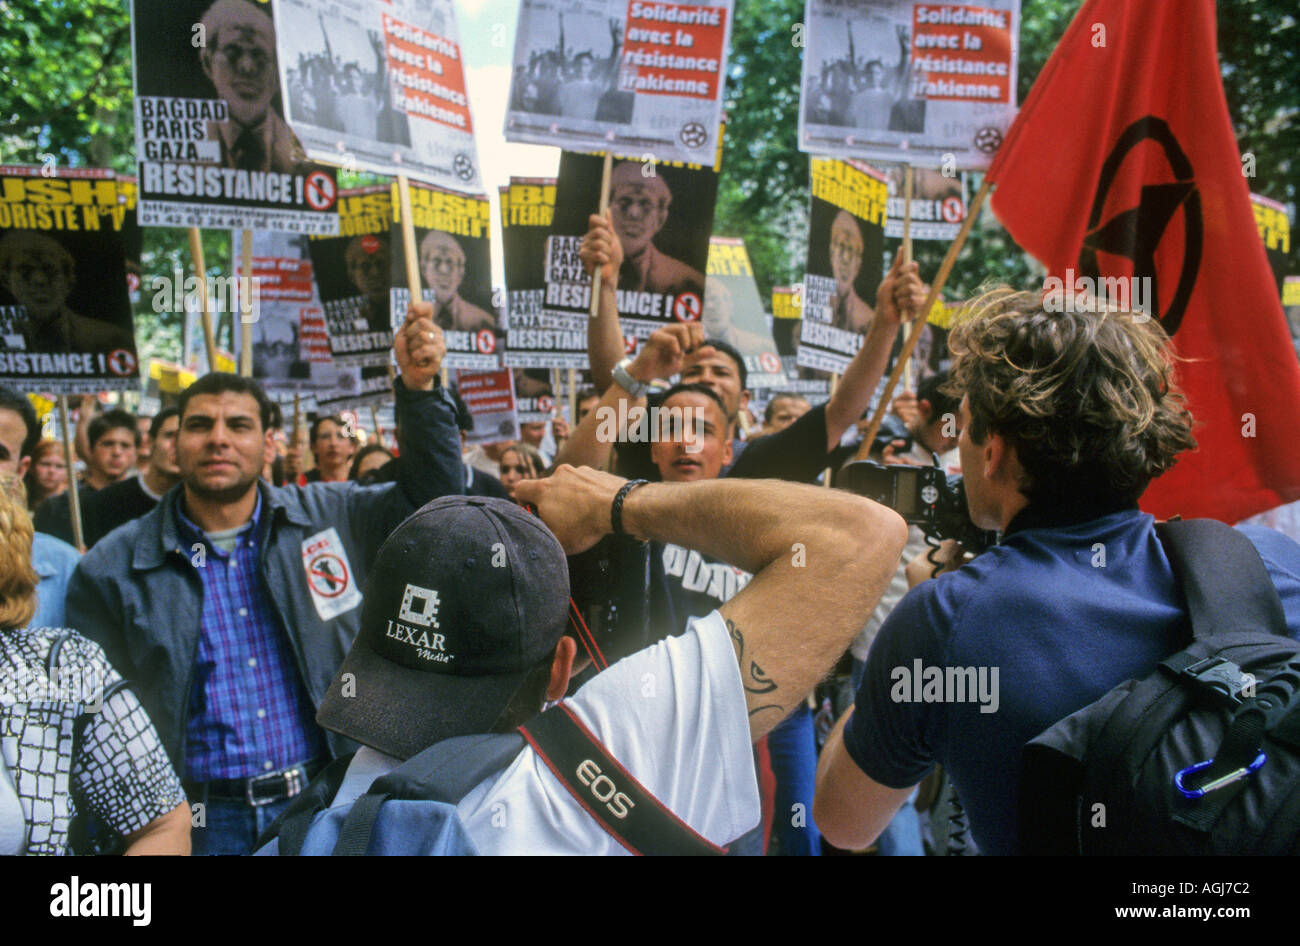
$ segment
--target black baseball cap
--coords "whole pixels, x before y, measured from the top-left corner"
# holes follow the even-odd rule
[[[316,719],[321,726],[402,760],[446,738],[489,732],[531,670],[555,648],[567,625],[569,598],[568,568],[562,546],[541,520],[506,500],[487,497],[447,496],[427,504],[401,524],[380,547],[364,587],[360,631],[321,704]]]

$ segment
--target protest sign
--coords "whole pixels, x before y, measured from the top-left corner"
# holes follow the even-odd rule
[[[816,158],[811,161],[812,188],[809,243],[804,289],[798,365],[841,373],[859,348],[874,316],[875,293],[882,278],[883,232],[887,190],[883,174],[862,163]]]
[[[1265,248],[1267,258],[1280,292],[1281,293],[1289,264],[1290,242],[1290,220],[1285,205],[1264,196],[1251,193],[1250,198],[1257,227]]]
[[[475,370],[494,370],[500,366],[500,352],[503,333],[492,301],[490,251],[490,205],[486,196],[474,196],[411,182],[410,196],[423,299],[434,304],[434,321],[443,329],[447,348],[444,364],[448,367]],[[394,328],[404,320],[410,297],[403,254],[393,254],[390,275],[390,307]],[[402,240],[400,216],[396,214],[391,232],[394,246]]]
[[[829,392],[829,373],[817,369],[799,366],[797,362],[801,324],[803,315],[802,286],[790,287],[774,287],[772,293],[772,308],[773,314],[772,333],[786,379],[783,389],[792,393],[799,393],[814,399],[825,399]]]
[[[519,423],[545,423],[552,419],[558,402],[552,381],[551,373],[548,369],[526,368],[513,368],[512,372],[516,407]]]
[[[565,149],[651,155],[656,160],[714,165],[720,137],[721,107],[732,16],[732,0],[699,0],[692,4],[633,0],[521,0],[505,134],[506,140],[559,146]]]
[[[458,390],[468,409],[474,426],[466,435],[467,442],[475,444],[519,440],[519,421],[516,412],[513,380],[509,368],[488,372],[457,371],[456,375]]]
[[[242,264],[237,269],[242,291],[245,276],[250,275],[252,363],[252,374],[271,395],[296,392],[328,390],[336,385],[336,375],[324,313],[315,286],[309,252],[309,237],[258,231],[253,233],[251,274],[244,274]],[[243,259],[243,233],[237,232],[234,237],[236,259]]]
[[[289,121],[312,158],[385,175],[405,174],[450,188],[475,191],[482,188],[453,0],[276,0],[275,13],[280,49],[280,78]]]
[[[335,387],[331,390],[319,392],[315,398],[318,413],[334,414],[344,410],[381,405],[392,398],[392,388],[387,365],[361,365],[354,364],[337,368]]]
[[[625,329],[642,339],[657,327],[702,319],[705,276],[719,174],[714,168],[615,157],[610,177],[609,203],[614,229],[625,253],[617,284],[618,310]],[[591,281],[578,256],[582,235],[587,232],[588,216],[598,210],[603,156],[565,152],[561,157],[553,231],[546,250],[546,314],[586,315],[590,304]]]
[[[713,237],[710,242],[703,316],[702,322],[706,338],[725,341],[737,349],[745,360],[749,389],[784,388],[786,380],[772,334],[769,328],[743,240],[735,238]]]
[[[393,214],[392,192],[389,184],[342,191],[339,201],[339,236],[312,239],[309,244],[313,273],[324,310],[332,355],[337,366],[387,365],[389,361],[392,343],[389,294],[392,270],[391,229]]]
[[[20,390],[67,395],[137,389],[139,381],[123,234],[130,214],[112,170],[4,166],[0,168],[0,381]]]
[[[301,141],[284,119],[277,69],[276,38],[268,0],[132,0],[132,35],[135,71],[135,131],[139,178],[139,212],[141,225],[256,229],[315,234],[337,232],[335,171],[310,162]]]
[[[504,359],[506,366],[532,368],[581,368],[587,365],[586,339],[587,314],[556,314],[545,311],[545,256],[548,237],[552,227],[556,197],[556,178],[512,178],[510,185],[499,189],[506,288],[507,333]],[[521,413],[535,413],[520,401]]]
[[[1015,114],[1020,0],[981,0],[977,5],[889,0],[809,0],[807,10],[798,147],[810,153],[904,163],[935,169],[984,169],[995,154]]]
[[[1282,289],[1282,303],[1287,319],[1289,330],[1299,358],[1300,356],[1300,276],[1286,276]]]
[[[913,172],[913,194],[911,205],[910,237],[915,240],[938,240],[949,242],[955,239],[966,216],[967,200],[965,174],[955,172],[950,176],[930,169],[916,168]],[[904,183],[905,165],[891,165],[885,168],[888,196],[884,235],[890,238],[902,238],[904,234],[904,219],[907,208]]]

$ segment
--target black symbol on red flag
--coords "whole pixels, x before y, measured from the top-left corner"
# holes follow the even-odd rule
[[[1098,254],[1105,253],[1131,259],[1134,278],[1150,278],[1151,292],[1146,304],[1170,336],[1176,333],[1194,288],[1203,251],[1203,224],[1200,195],[1195,184],[1193,166],[1165,120],[1147,115],[1130,125],[1120,136],[1103,166],[1078,263],[1080,274],[1096,279],[1102,275]],[[1161,147],[1169,171],[1164,174],[1157,163],[1149,160],[1143,165],[1147,178],[1154,173],[1166,178],[1173,176],[1173,182],[1143,184],[1137,206],[1121,210],[1102,223],[1108,195],[1117,180],[1126,156],[1148,139]],[[1183,209],[1183,260],[1176,287],[1167,307],[1161,306],[1155,256],[1178,209]]]

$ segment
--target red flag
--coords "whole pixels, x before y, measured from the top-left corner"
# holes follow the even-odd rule
[[[1150,315],[1159,317],[1181,358],[1177,374],[1195,420],[1198,449],[1182,455],[1172,470],[1151,484],[1141,504],[1155,516],[1211,517],[1231,522],[1300,497],[1300,370],[1255,221],[1218,70],[1213,0],[1182,0],[1178,3],[1090,0],[1079,11],[1034,86],[988,173],[996,185],[992,208],[1018,243],[1044,263],[1052,275],[1083,288],[1116,289],[1098,277],[1124,277],[1126,289],[1141,291],[1143,276],[1150,277]]]

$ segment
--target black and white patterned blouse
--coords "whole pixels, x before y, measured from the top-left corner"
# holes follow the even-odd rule
[[[73,631],[43,628],[0,632],[0,753],[17,793],[26,822],[26,854],[68,854],[68,829],[74,810],[71,787],[75,786],[95,816],[122,835],[132,834],[184,801],[183,789],[150,719],[129,687],[113,688],[121,679],[99,646]],[[73,758],[74,722],[85,712],[91,720],[83,727],[79,757]],[[61,639],[56,660],[51,666],[51,651]]]

